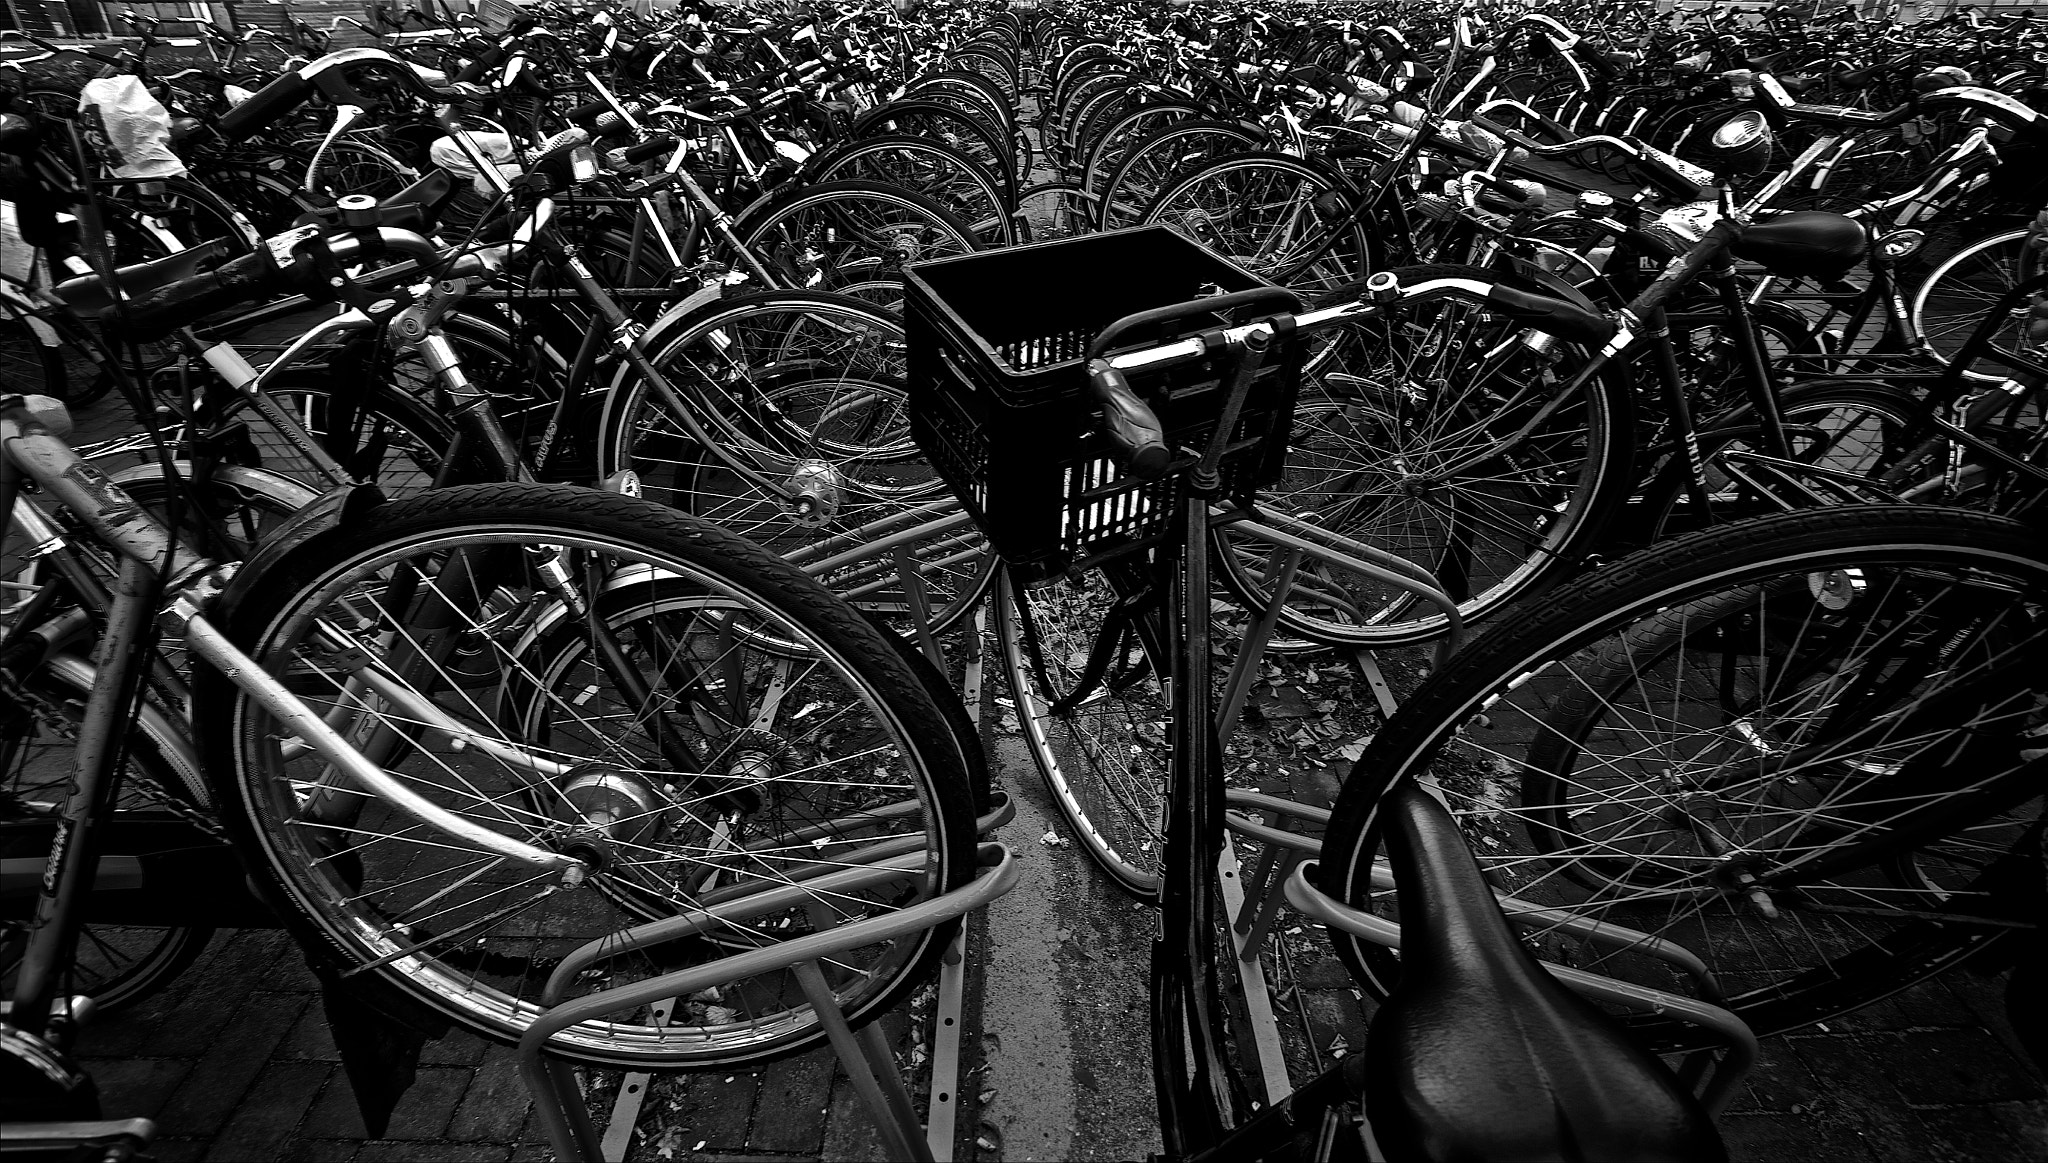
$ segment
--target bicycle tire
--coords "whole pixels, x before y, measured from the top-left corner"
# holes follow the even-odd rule
[[[1165,186],[1141,215],[1144,223],[1162,223],[1257,275],[1305,295],[1318,296],[1362,280],[1381,265],[1382,242],[1368,220],[1361,197],[1341,175],[1288,155],[1262,152],[1223,157]]]
[[[1071,708],[1059,704],[1076,690],[1110,606],[1140,583],[1128,566],[1112,573],[1096,570],[1021,592],[1029,614],[1019,615],[1016,587],[1005,579],[997,585],[993,616],[1018,730],[1076,846],[1122,891],[1141,900],[1151,900],[1158,890],[1168,769],[1171,757],[1165,733],[1171,712],[1155,649],[1135,635],[1113,644],[1101,686]],[[1037,666],[1027,634],[1034,636],[1043,671]]]
[[[1700,447],[1706,474],[1706,491],[1717,523],[1784,509],[1787,495],[1800,500],[1832,492],[1841,502],[1899,500],[1889,480],[1912,450],[1908,438],[1927,409],[1912,392],[1880,381],[1815,381],[1784,393],[1777,406],[1786,424],[1793,459],[1815,467],[1811,474],[1801,474],[1771,460],[1759,471],[1742,470],[1739,459],[1754,450],[1761,432],[1752,407],[1745,405],[1704,420]],[[1708,523],[1692,510],[1688,489],[1692,469],[1684,457],[1672,456],[1648,479],[1633,507],[1646,545],[1697,529]],[[1805,485],[1787,490],[1786,481],[1803,479]]]
[[[1348,330],[1318,361],[1321,388],[1297,403],[1295,430],[1280,479],[1260,493],[1262,506],[1399,555],[1438,575],[1466,621],[1482,619],[1582,566],[1630,488],[1630,401],[1617,371],[1604,369],[1535,433],[1519,431],[1572,376],[1576,350],[1557,343],[1540,355],[1518,341],[1532,333],[1506,322],[1483,323],[1484,306],[1461,299],[1433,298],[1408,302],[1380,319]],[[1397,586],[1309,561],[1280,617],[1281,624],[1310,642],[1333,646],[1397,646],[1431,640],[1447,629],[1447,615]],[[1252,609],[1270,605],[1272,556],[1263,545],[1225,527],[1216,531],[1220,579]],[[1444,278],[1537,289],[1505,273],[1445,264],[1395,269],[1404,286]],[[1502,450],[1460,469],[1484,447]]]
[[[60,986],[60,996],[86,995],[102,1010],[115,1012],[156,994],[190,967],[210,943],[214,930],[208,926],[110,924],[85,920],[80,925],[76,947]],[[198,769],[170,718],[151,707],[137,716],[126,744],[126,763],[188,808],[206,804]],[[39,802],[48,811],[61,806],[70,780],[70,764],[54,757],[38,766],[24,744],[10,748],[0,739],[0,784],[7,796],[11,811],[0,821],[0,837],[6,837],[10,855],[17,851],[11,840],[17,827],[42,835],[29,811]],[[45,663],[28,685],[74,718],[83,718],[84,698],[94,684],[94,669],[82,659],[62,654]],[[171,824],[180,817],[157,805],[129,783],[114,808],[124,818]],[[25,936],[9,924],[0,936],[0,993],[12,996]],[[47,856],[47,851],[20,850],[22,856]]]
[[[646,378],[624,372],[605,402],[599,437],[600,473],[636,472],[642,495],[725,527],[779,554],[812,562],[820,554],[841,558],[857,546],[883,543],[879,523],[920,521],[919,510],[951,509],[950,494],[909,437],[902,326],[897,318],[859,299],[814,292],[767,291],[719,300],[664,330],[648,355],[678,394],[672,399]],[[975,607],[993,577],[994,561],[978,531],[954,521],[905,549],[920,575],[929,632],[943,634]],[[888,615],[909,631],[916,597],[905,590],[899,564],[885,554],[849,559],[821,580],[864,610]],[[809,514],[792,511],[784,491],[806,475],[831,487]],[[740,464],[705,452],[693,430],[700,431]]]
[[[1103,184],[1097,220],[1101,229],[1116,229],[1137,224],[1164,186],[1193,169],[1223,157],[1259,148],[1264,141],[1264,135],[1239,123],[1216,120],[1192,120],[1162,129],[1130,147]]]
[[[941,143],[905,135],[888,135],[855,140],[834,148],[814,161],[812,169],[818,182],[849,179],[883,183],[931,197],[966,223],[983,246],[1000,247],[1015,244],[1015,226],[1009,214],[1011,197],[983,165],[965,153]]]
[[[70,374],[62,354],[62,341],[54,327],[36,315],[32,305],[19,301],[13,293],[0,293],[0,392],[45,395],[69,405],[83,406],[104,395],[105,389],[90,393],[90,400],[74,395]]]
[[[909,263],[981,250],[973,229],[932,199],[882,183],[842,180],[770,194],[738,214],[732,228],[744,248],[763,262],[789,288],[841,292],[894,308],[901,301],[902,268]]]
[[[2029,246],[2030,232],[2022,228],[1995,234],[1968,245],[1936,266],[1915,290],[1907,311],[1913,335],[1928,343],[1937,358],[1950,363],[1963,344],[1973,336],[1990,308],[2027,278],[2042,272],[2040,253]],[[2023,344],[2027,311],[2023,305],[1993,340],[2018,350]],[[1960,374],[1976,383],[1996,383],[2007,377],[2001,372],[1987,372],[1964,368]]]
[[[1697,953],[1727,989],[1718,1001],[1766,1036],[1878,1001],[2041,922],[2027,895],[2040,887],[2023,838],[2041,826],[2040,785],[2020,745],[2035,727],[2026,688],[1992,689],[2012,659],[2037,657],[2044,637],[2036,603],[2048,589],[2048,549],[2037,532],[2011,519],[1933,507],[1880,505],[1780,514],[1705,531],[1629,557],[1481,635],[1429,679],[1373,739],[1338,797],[1323,848],[1322,887],[1356,904],[1374,900],[1375,807],[1398,782],[1428,777],[1465,821],[1477,855],[1501,890],[1556,913],[1534,919],[1532,941],[1550,958],[1669,990],[1682,976],[1624,932],[1603,946],[1554,923],[1561,914],[1669,938]],[[1921,730],[1916,707],[1950,725],[1964,704],[1981,707],[1965,735],[1974,783],[1926,770],[1941,757],[1911,734],[1892,740],[1885,732]],[[1607,760],[1619,790],[1629,765],[1671,774],[1605,795],[1602,772],[1574,774],[1606,717],[1634,736]],[[1337,952],[1362,985],[1382,995],[1399,977],[1399,955],[1342,937]],[[1647,675],[1665,668],[1682,683],[1687,651],[1702,657],[1690,703],[1642,700],[1640,723],[1628,727]],[[1853,666],[1910,650],[1947,664],[1888,687]],[[1624,1016],[1664,1050],[1697,1045],[1697,1034],[1668,1017]],[[1810,721],[1841,708],[1846,721],[1817,728],[1815,750],[1799,755],[1787,726],[1806,699]],[[1912,618],[1933,612],[1958,621],[1922,623],[1938,641],[1915,640]],[[1923,590],[1930,602],[1911,612],[1886,604]],[[1714,828],[1696,833],[1688,822],[1712,808]],[[1679,788],[1712,800],[1676,806]],[[1641,743],[1668,724],[1672,743]]]
[[[405,717],[355,700],[366,729],[396,737],[375,761],[481,826],[594,854],[585,890],[534,892],[532,880],[490,884],[498,860],[481,860],[438,831],[427,836],[375,797],[356,798],[280,750],[277,726],[220,673],[200,668],[194,723],[231,832],[247,848],[257,880],[310,954],[499,1042],[515,1041],[537,1014],[540,985],[568,949],[639,922],[688,911],[729,884],[790,887],[867,845],[901,844],[910,866],[880,887],[807,893],[803,905],[722,923],[708,936],[606,961],[604,979],[571,986],[573,996],[863,917],[882,915],[965,884],[975,860],[973,792],[946,721],[881,632],[802,573],[732,534],[644,500],[565,486],[497,484],[456,487],[379,507],[372,518],[301,543],[223,601],[218,628],[318,707],[343,697],[363,661],[300,648],[317,620],[385,660],[385,672],[463,720],[465,729],[563,767],[551,777],[515,772],[473,748],[459,773]],[[566,1058],[608,1065],[735,1065],[776,1059],[820,1043],[827,1033],[789,974],[767,974],[680,1001],[667,1025],[638,1014],[571,1026],[552,1045]],[[933,968],[957,922],[838,954],[824,966],[849,1020],[858,1025],[894,1005]],[[673,714],[638,707],[616,720],[605,668],[593,664],[591,624],[546,594],[528,549],[597,585],[585,605]],[[410,593],[425,605],[381,607]],[[438,612],[444,632],[415,615]]]

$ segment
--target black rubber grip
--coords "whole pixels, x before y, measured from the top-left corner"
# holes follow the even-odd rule
[[[273,268],[267,252],[260,251],[234,259],[213,271],[173,283],[132,300],[123,307],[116,306],[102,313],[102,319],[124,327],[126,334],[140,341],[153,341],[213,313],[263,297],[282,285],[282,274]]]
[[[218,132],[230,141],[239,142],[253,136],[302,105],[316,91],[313,83],[297,72],[290,72],[272,81],[221,116],[216,125]]]
[[[1517,290],[1497,284],[1487,294],[1488,305],[1504,314],[1561,338],[1589,346],[1603,344],[1614,335],[1614,325],[1601,315],[1564,300]]]
[[[625,148],[619,152],[627,163],[638,163],[671,154],[679,139],[671,135],[664,134]]]
[[[1171,459],[1171,451],[1165,443],[1163,428],[1153,411],[1136,395],[1125,376],[1105,360],[1095,359],[1088,365],[1090,393],[1102,409],[1103,431],[1111,446],[1113,457],[1133,475],[1141,479],[1156,479],[1164,473]]]
[[[576,107],[568,111],[566,118],[573,123],[588,129],[594,129],[597,118],[613,110],[610,102],[600,99]]]
[[[486,48],[454,75],[451,80],[458,83],[476,82],[498,67],[511,56],[512,49],[502,41]]]

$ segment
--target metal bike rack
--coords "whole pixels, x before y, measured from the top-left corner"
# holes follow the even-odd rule
[[[1700,1101],[1717,1118],[1725,1109],[1758,1054],[1758,1039],[1748,1025],[1730,1011],[1712,1004],[1553,963],[1538,962],[1560,982],[1582,996],[1621,1008],[1691,1022],[1719,1038],[1727,1052],[1701,1086]],[[1399,949],[1402,938],[1399,923],[1352,908],[1323,893],[1308,881],[1309,862],[1299,862],[1285,881],[1285,896],[1290,905],[1318,922],[1387,948]]]
[[[891,1158],[932,1160],[933,1150],[920,1134],[910,1096],[877,1025],[853,1031],[825,979],[820,962],[846,950],[924,930],[981,907],[1015,887],[1020,873],[1012,853],[1000,843],[979,845],[979,869],[969,885],[910,907],[568,1001],[559,1000],[581,971],[607,958],[703,932],[707,929],[798,903],[811,892],[839,890],[916,875],[922,869],[922,855],[911,853],[718,902],[685,915],[663,919],[593,940],[565,958],[542,993],[546,1010],[521,1039],[517,1053],[521,1077],[535,1099],[537,1115],[558,1159],[595,1162],[603,1157],[598,1134],[583,1103],[571,1064],[546,1053],[553,1036],[578,1023],[696,993],[748,976],[787,969],[794,972],[849,1077],[876,1122]]]
[[[1393,949],[1400,946],[1399,924],[1349,907],[1307,884],[1305,866],[1317,860],[1330,811],[1262,793],[1230,788],[1226,793],[1226,825],[1233,833],[1259,843],[1260,853],[1247,872],[1237,874],[1235,859],[1226,854],[1225,887],[1231,914],[1231,936],[1248,985],[1264,982],[1263,972],[1253,973],[1284,903],[1320,922]],[[1622,1007],[1689,1020],[1716,1033],[1729,1049],[1702,1097],[1717,1114],[1755,1057],[1757,1038],[1739,1018],[1713,1003],[1725,997],[1718,981],[1699,956],[1672,941],[1610,922],[1594,920],[1497,893],[1497,903],[1511,926],[1562,931],[1607,949],[1655,957],[1696,982],[1705,1001],[1634,985],[1564,966],[1546,965],[1578,993]],[[1269,1101],[1277,1102],[1291,1091],[1275,1032],[1258,1030]],[[1394,891],[1393,874],[1384,861],[1376,861],[1371,875],[1374,891]],[[1289,816],[1318,830],[1312,833],[1287,831],[1280,824]]]

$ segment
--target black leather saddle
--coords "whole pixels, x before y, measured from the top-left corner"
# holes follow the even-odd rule
[[[1582,1161],[1721,1163],[1727,1153],[1707,1113],[1660,1062],[1610,1019],[1556,981],[1516,940],[1449,812],[1412,783],[1390,797],[1384,841],[1400,894],[1403,936],[1401,985],[1374,1017],[1365,1054],[1366,1104],[1374,1136],[1388,1159],[1439,1161]]]
[[[1827,280],[1842,277],[1866,256],[1869,239],[1867,230],[1860,222],[1842,215],[1820,211],[1799,211],[1784,213],[1749,227],[1731,249],[1736,256],[1761,264],[1773,274]]]

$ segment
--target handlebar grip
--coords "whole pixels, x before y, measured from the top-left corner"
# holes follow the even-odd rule
[[[1088,364],[1090,394],[1102,408],[1103,432],[1111,445],[1113,457],[1140,479],[1156,479],[1164,473],[1171,459],[1171,451],[1166,444],[1162,427],[1154,412],[1135,393],[1124,375],[1105,360],[1095,359]]]
[[[672,152],[679,139],[671,135],[661,134],[619,151],[625,161],[629,163],[638,163],[664,156]]]
[[[1565,300],[1516,290],[1496,283],[1488,292],[1485,300],[1489,306],[1512,318],[1529,323],[1560,338],[1589,346],[1604,344],[1615,332],[1614,324],[1602,316]]]
[[[250,97],[221,116],[216,123],[217,131],[230,141],[241,142],[258,133],[303,104],[315,92],[315,84],[297,71],[282,75],[264,86]]]
[[[592,130],[597,119],[603,115],[612,111],[612,106],[610,102],[600,99],[580,105],[568,111],[565,116],[571,123],[579,125]]]
[[[101,318],[122,321],[129,335],[144,342],[160,339],[178,328],[217,312],[264,296],[282,283],[281,274],[272,267],[268,251],[261,250],[235,259],[213,271],[182,280],[136,298],[124,306],[118,305],[103,312]]]
[[[502,41],[488,46],[450,78],[452,82],[461,83],[476,82],[504,63],[511,56],[511,49]]]

